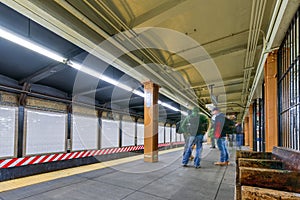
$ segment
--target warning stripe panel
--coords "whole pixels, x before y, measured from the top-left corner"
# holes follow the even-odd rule
[[[34,164],[36,160],[37,160],[41,157],[39,156],[35,156],[37,157],[33,157],[35,158],[31,160],[28,164]]]
[[[65,153],[62,158],[61,160],[66,160],[66,158],[71,154],[69,153]]]
[[[96,150],[86,150],[78,152],[64,153],[60,153],[45,155],[29,156],[21,158],[16,158],[4,159],[0,160],[0,169],[5,168],[16,167],[28,165],[46,163],[65,160],[80,158],[89,157],[98,155],[115,154],[113,153],[127,152],[140,150],[144,149],[144,145],[141,145],[137,146],[130,146],[118,148],[111,148]],[[170,146],[170,142],[166,144],[160,144],[158,145],[159,147]],[[172,143],[173,145],[178,144],[182,144],[185,142],[179,142],[175,143]]]
[[[2,167],[7,164],[11,159],[5,159],[7,160],[2,160],[4,161],[0,164],[0,168],[4,168]]]
[[[45,163],[50,162],[50,160],[55,156],[53,155],[49,155],[51,156],[47,156],[47,158],[42,162]]]
[[[51,159],[50,158],[48,162],[53,162],[53,160],[60,154],[54,154],[52,158]]]
[[[7,168],[15,162],[18,158],[12,158],[14,159],[9,159],[9,160],[6,164],[1,167],[2,168]]]
[[[73,157],[76,158],[80,158],[80,157],[84,152],[85,151],[81,152],[75,156]]]
[[[34,157],[29,157],[29,159],[25,161],[22,165],[27,165],[34,159],[36,158]]]
[[[60,154],[54,159],[52,160],[54,161],[61,160],[63,160],[59,158],[61,158],[65,155],[62,153]]]
[[[95,151],[96,150],[94,150],[90,151],[90,153],[86,156],[90,157],[88,156],[92,156]]]
[[[30,157],[26,157],[23,159],[14,166],[20,166],[28,160],[30,159]]]

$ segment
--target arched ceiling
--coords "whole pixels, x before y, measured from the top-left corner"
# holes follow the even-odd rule
[[[278,2],[273,0],[150,0],[48,0],[2,0],[1,2],[55,33],[79,48],[72,48],[72,52],[64,51],[70,53],[69,57],[77,57],[82,50],[106,62],[114,61],[111,65],[141,83],[150,79],[161,86],[160,93],[183,106],[191,106],[199,105],[204,108],[203,111],[208,113],[204,106],[214,103],[228,113],[235,113],[240,119],[245,111],[249,94],[255,75],[262,51],[266,45],[265,40],[272,18]],[[293,7],[299,5],[299,1],[290,1]],[[49,85],[46,79],[40,83]],[[75,73],[70,69],[64,73]],[[57,84],[62,77],[56,77]],[[48,48],[55,49],[55,45]],[[27,71],[23,73],[33,73]],[[19,79],[25,77],[15,77]]]

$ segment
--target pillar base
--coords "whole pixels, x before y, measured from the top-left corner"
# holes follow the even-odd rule
[[[149,153],[144,153],[144,162],[152,162],[150,163],[158,162],[158,151],[154,151]]]

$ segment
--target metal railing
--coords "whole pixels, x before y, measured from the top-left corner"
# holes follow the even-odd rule
[[[264,99],[260,98],[256,99],[255,99],[253,103],[253,149],[254,151],[263,152],[265,151],[265,133],[264,128],[265,130],[264,117]]]
[[[279,120],[279,146],[300,150],[300,84],[300,29],[300,8],[299,8],[293,19],[278,52],[278,98]]]

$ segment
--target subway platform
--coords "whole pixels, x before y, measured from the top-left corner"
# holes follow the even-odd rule
[[[184,199],[189,200],[230,200],[234,199],[235,178],[235,148],[229,148],[231,161],[229,166],[216,166],[212,163],[218,161],[219,155],[218,149],[210,149],[208,144],[204,144],[201,163],[201,168],[197,169],[193,167],[193,162],[189,163],[189,167],[181,167],[182,152],[182,148],[159,151],[159,162],[155,163],[145,163],[143,160],[143,155],[139,155],[131,157],[94,164],[27,177],[13,180],[0,182],[0,199],[3,200],[73,200],[71,199],[82,200],[90,199],[97,200],[180,200]]]

